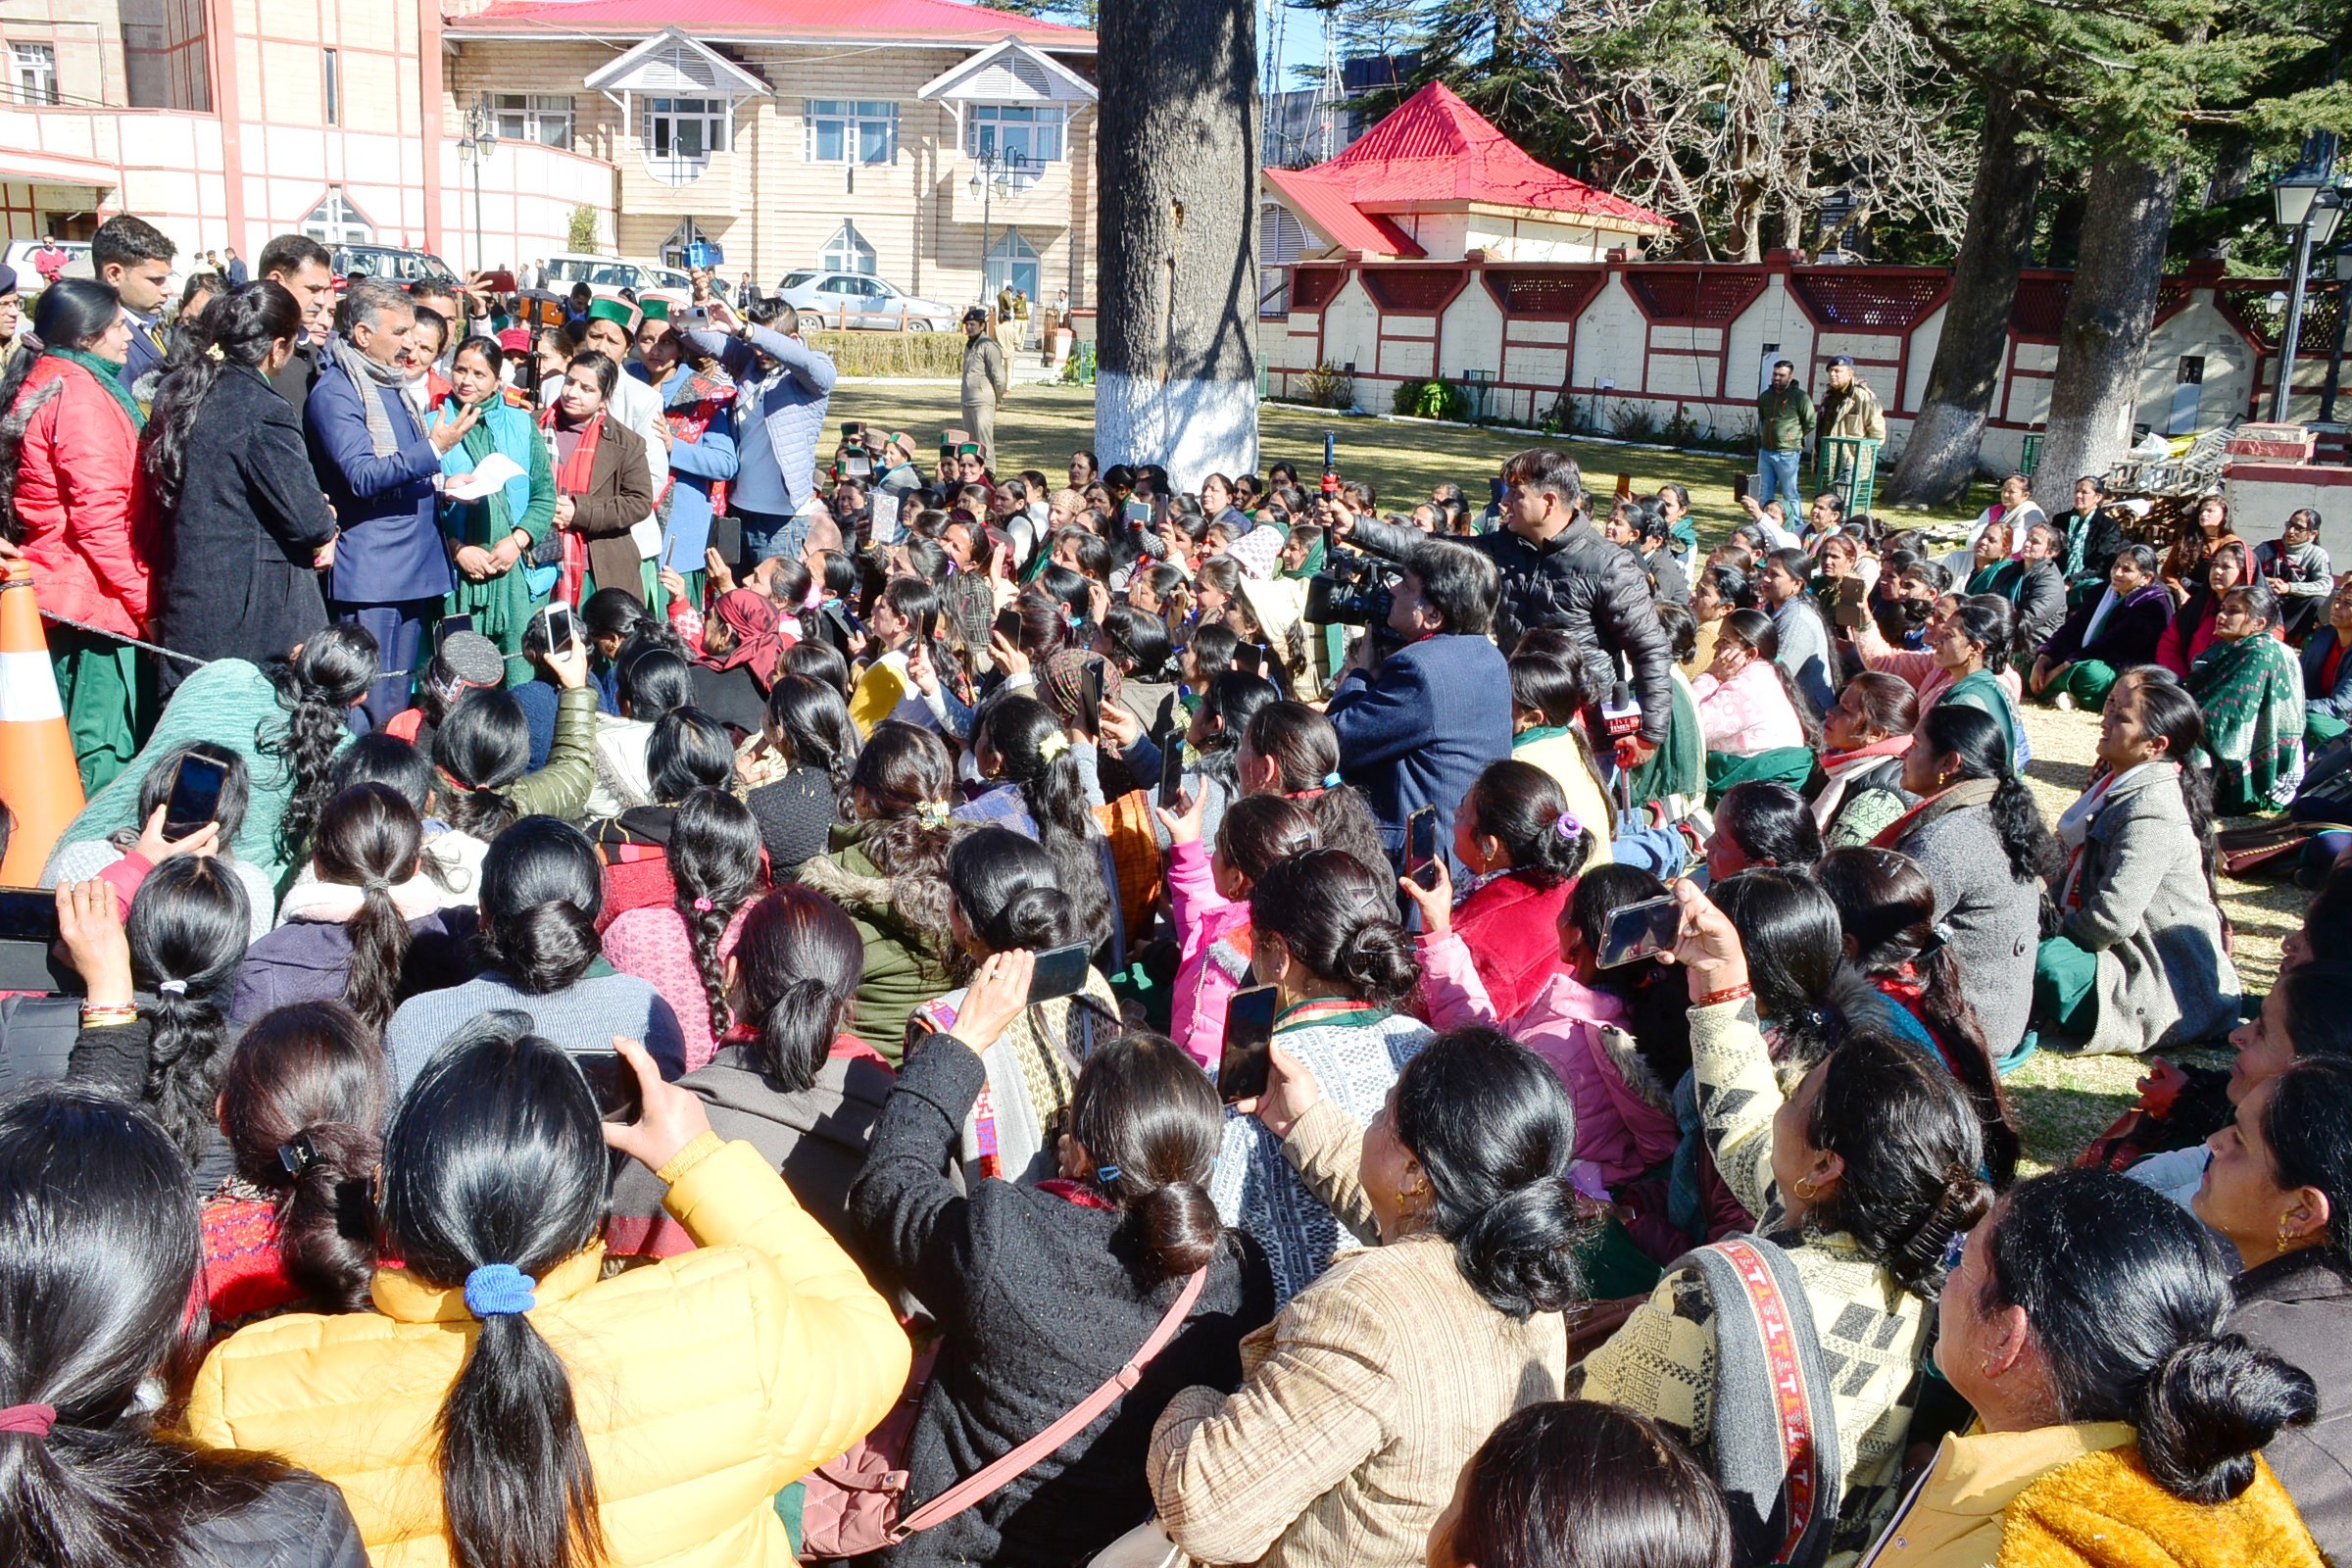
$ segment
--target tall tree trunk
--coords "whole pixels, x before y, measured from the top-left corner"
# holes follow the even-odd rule
[[[1920,410],[1887,487],[1887,502],[1945,506],[1959,500],[1973,479],[2004,355],[2020,270],[2030,258],[2035,203],[2044,162],[2034,117],[2005,92],[1989,98],[1981,137],[1980,161],[1940,335]],[[1890,403],[1901,396],[1900,387],[1888,389]]]
[[[1258,112],[1254,0],[1103,0],[1100,20],[1100,294],[1097,444],[1103,463],[1162,464],[1187,491],[1208,472],[1243,473],[1257,467]]]
[[[2091,168],[2078,265],[2063,320],[2045,440],[2036,473],[2036,500],[2052,514],[2068,503],[2077,476],[2102,473],[2127,450],[2182,166],[2178,156],[2157,165],[2118,151],[2100,157]]]

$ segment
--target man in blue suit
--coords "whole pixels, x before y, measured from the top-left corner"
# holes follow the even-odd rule
[[[375,638],[380,652],[380,672],[364,705],[370,726],[378,728],[409,706],[413,672],[453,579],[437,514],[443,454],[462,441],[478,416],[470,406],[458,420],[443,422],[427,434],[401,395],[410,372],[415,308],[398,283],[354,276],[337,312],[336,332],[321,354],[318,378],[303,410],[313,464],[339,522],[327,594],[330,609],[341,620],[358,622]]]
[[[1387,626],[1404,644],[1381,656],[1370,633],[1359,644],[1357,665],[1345,673],[1326,710],[1340,737],[1342,775],[1365,792],[1393,861],[1401,869],[1406,819],[1417,808],[1436,807],[1441,847],[1452,844],[1452,817],[1481,771],[1511,753],[1513,714],[1509,668],[1489,634],[1500,589],[1495,566],[1487,557],[1457,544],[1430,538],[1408,547]]]

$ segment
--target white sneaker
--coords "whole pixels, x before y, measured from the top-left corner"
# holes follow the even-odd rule
[[[2075,711],[2079,706],[2070,691],[2062,690],[2053,698],[2053,707],[2061,711]]]

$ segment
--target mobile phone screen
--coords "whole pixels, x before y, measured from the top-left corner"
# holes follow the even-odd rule
[[[1151,523],[1152,508],[1149,502],[1131,499],[1124,504],[1124,518],[1131,527],[1146,527]]]
[[[642,1087],[632,1066],[615,1052],[576,1054],[573,1058],[587,1080],[603,1120],[617,1123],[632,1123],[642,1114]]]
[[[1679,930],[1680,910],[1673,896],[1666,896],[1624,906],[1611,913],[1595,961],[1597,967],[1613,967],[1633,962],[1672,948]]]
[[[1011,644],[1018,648],[1023,628],[1022,616],[1017,607],[1008,607],[997,614],[994,625],[996,632]]]
[[[1278,1004],[1278,988],[1268,985],[1237,991],[1228,1001],[1218,1076],[1219,1098],[1228,1104],[1264,1095],[1269,1081],[1270,1042]]]
[[[926,644],[936,644],[940,638],[942,626],[942,612],[935,608],[925,612],[922,626],[922,636]]]
[[[1089,966],[1089,949],[1084,943],[1078,943],[1037,954],[1027,1003],[1033,1005],[1043,1002],[1076,994],[1084,988]]]
[[[871,474],[871,460],[861,452],[853,452],[844,458],[844,472],[846,476],[856,478],[865,478]]]
[[[1735,502],[1744,501],[1749,492],[1750,476],[1743,472],[1734,474],[1733,479]]]
[[[460,632],[471,632],[474,628],[472,615],[468,613],[456,613],[442,616],[436,631],[436,650],[445,645],[449,637]]]
[[[576,628],[573,613],[568,605],[555,604],[548,608],[548,634],[551,651],[562,652],[569,650],[576,642]]]
[[[1104,669],[1102,661],[1099,658],[1090,660],[1084,667],[1082,689],[1082,710],[1083,727],[1091,732],[1099,725],[1103,699]]]
[[[179,761],[166,808],[164,830],[165,839],[174,842],[192,835],[216,818],[219,799],[227,768],[224,763],[198,756],[185,756]]]
[[[60,930],[54,890],[0,888],[0,940],[47,944],[58,941]]]
[[[1172,810],[1180,808],[1183,791],[1183,741],[1180,732],[1171,724],[1159,737],[1161,763],[1158,790],[1158,805]]]
[[[1426,890],[1436,886],[1435,861],[1437,851],[1437,812],[1435,808],[1423,807],[1408,814],[1406,874]]]

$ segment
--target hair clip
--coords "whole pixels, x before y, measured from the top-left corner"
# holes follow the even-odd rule
[[[950,808],[946,801],[923,801],[916,804],[915,814],[920,824],[930,827],[944,827],[949,820]]]
[[[1096,1177],[1098,1185],[1106,1186],[1116,1183],[1120,1178],[1120,1168],[1114,1164],[1104,1164],[1097,1166]]]
[[[698,912],[705,913],[713,912],[714,906],[712,902],[708,896],[696,898],[693,902],[693,908]]]
[[[1571,810],[1562,810],[1555,819],[1554,830],[1561,838],[1572,840],[1582,835],[1584,831],[1582,822]]]
[[[1041,760],[1049,763],[1056,760],[1069,750],[1070,743],[1065,735],[1057,730],[1047,735],[1039,745],[1039,753]]]
[[[299,1178],[308,1168],[318,1160],[319,1156],[309,1134],[303,1131],[288,1143],[280,1145],[277,1150],[277,1160],[290,1177]]]
[[[1343,781],[1339,770],[1335,769],[1324,776],[1321,787],[1326,790],[1339,787]]]
[[[189,987],[185,980],[174,978],[159,982],[156,989],[159,995],[185,996]]]

